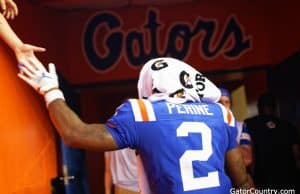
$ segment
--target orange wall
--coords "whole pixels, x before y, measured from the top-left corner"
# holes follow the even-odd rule
[[[50,194],[50,179],[56,176],[56,147],[54,131],[48,117],[46,110],[43,105],[43,101],[40,96],[23,83],[17,76],[17,70],[15,58],[10,50],[0,41],[0,70],[1,74],[0,79],[0,128],[1,132],[0,139],[0,151],[1,155],[0,164],[0,182],[1,194]]]
[[[50,121],[42,98],[34,91],[16,76],[18,71],[16,64],[16,60],[12,51],[0,39],[0,70],[1,74],[0,79],[0,128],[1,132],[0,139],[0,151],[1,155],[0,164],[0,194],[51,194],[51,189],[50,180],[57,176],[57,159],[55,131]],[[49,32],[49,27],[56,22],[51,22],[56,17],[51,17],[44,23],[44,17],[50,14],[45,10],[39,7],[32,7],[24,1],[18,1],[20,12],[19,16],[14,20],[9,22],[18,35],[24,42],[43,46],[47,48],[55,48],[57,43],[50,37],[54,35]],[[48,62],[47,59],[48,54],[53,55],[53,49],[48,49],[47,54],[37,54],[40,58]],[[43,25],[47,24],[48,28]]]

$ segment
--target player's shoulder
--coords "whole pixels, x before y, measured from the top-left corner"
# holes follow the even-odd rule
[[[223,117],[223,121],[228,124],[228,125],[232,127],[236,127],[236,121],[234,116],[231,110],[226,109],[225,106],[220,103],[215,103],[219,108]]]
[[[129,99],[125,102],[126,106],[130,106],[131,110],[132,109],[139,107],[146,107],[150,106],[150,107],[152,106],[152,102],[147,99],[139,99],[135,98],[131,98]]]
[[[128,99],[124,106],[126,106],[127,110],[129,110],[133,112],[134,118],[136,122],[151,121],[155,121],[156,119],[155,113],[151,101],[150,101],[146,99],[135,99],[131,98],[133,99]]]

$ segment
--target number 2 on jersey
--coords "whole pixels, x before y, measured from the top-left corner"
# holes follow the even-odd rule
[[[208,176],[200,177],[194,177],[192,161],[207,161],[212,154],[212,137],[211,130],[205,123],[199,122],[183,122],[177,129],[177,137],[187,137],[191,133],[200,133],[202,138],[202,150],[186,150],[183,154],[180,159],[180,165],[181,175],[183,186],[184,191],[196,190],[219,186],[220,185],[219,180],[219,176],[218,171],[214,171],[208,172]]]

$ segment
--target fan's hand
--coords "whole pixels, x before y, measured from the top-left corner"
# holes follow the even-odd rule
[[[7,19],[14,19],[18,14],[18,8],[16,4],[13,0],[0,0],[0,8],[1,6],[3,16]]]

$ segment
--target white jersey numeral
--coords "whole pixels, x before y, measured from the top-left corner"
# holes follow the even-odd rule
[[[207,161],[212,154],[212,137],[211,130],[205,123],[199,122],[183,122],[177,129],[177,137],[187,137],[191,133],[200,133],[202,138],[202,150],[186,150],[180,158],[180,167],[183,186],[184,191],[203,189],[219,186],[220,184],[218,171],[214,171],[208,172],[207,171],[208,175],[203,177],[194,177],[192,161]]]

